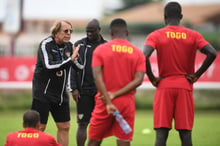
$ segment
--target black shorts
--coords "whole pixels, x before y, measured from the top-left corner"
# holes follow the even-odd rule
[[[40,114],[40,120],[42,124],[47,124],[49,113],[50,112],[55,122],[65,122],[70,121],[70,109],[69,102],[63,102],[61,105],[61,106],[57,103],[51,102],[47,102],[35,99],[33,99],[32,104],[31,110],[32,109],[38,111]]]
[[[80,94],[80,98],[77,104],[77,122],[80,123],[89,122],[91,117],[91,114],[94,108],[95,103],[94,98],[97,92],[96,90],[83,90]]]

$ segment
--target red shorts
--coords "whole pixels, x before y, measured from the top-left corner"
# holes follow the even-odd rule
[[[162,89],[157,89],[155,95],[153,106],[154,122],[154,128],[159,128],[163,127],[167,128],[172,129],[172,120],[174,117],[175,123],[175,129],[183,129],[192,130],[193,126],[194,116],[194,101],[193,97],[192,92],[191,90],[182,89],[178,88],[166,88]]]
[[[113,116],[108,115],[106,110],[106,106],[103,104],[101,100],[97,99],[96,100],[95,108],[92,113],[92,117],[90,120],[89,128],[89,132],[88,137],[91,139],[96,140],[100,140],[106,137],[112,136],[113,135],[119,139],[123,140],[127,140],[131,141],[133,136],[133,132],[135,113],[135,106],[134,97],[132,96],[122,96],[124,97],[119,97],[115,99],[112,101],[113,103],[118,109],[121,114],[131,127],[132,128],[132,132],[128,134],[125,134],[122,130],[118,123]]]

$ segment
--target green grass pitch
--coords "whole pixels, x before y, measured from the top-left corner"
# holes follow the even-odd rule
[[[219,146],[220,130],[220,125],[219,127],[220,119],[220,110],[214,111],[195,111],[195,118],[193,131],[192,136],[193,134],[193,142],[194,146]],[[133,140],[131,145],[136,146],[153,146],[155,139],[155,133],[153,129],[153,116],[151,110],[142,110],[136,112],[135,127]],[[1,111],[0,114],[1,115],[0,120],[0,145],[4,145],[7,134],[11,132],[23,129],[22,126],[22,120],[23,110],[17,111]],[[75,136],[76,130],[76,124],[75,111],[71,111],[72,118],[71,121],[70,139],[69,144],[71,146],[75,146],[76,144]],[[167,143],[168,146],[180,146],[180,141],[178,133],[173,128],[170,132]],[[52,135],[56,138],[56,128],[55,124],[50,116],[47,127],[46,132]],[[110,137],[105,139],[104,138],[102,145],[105,146],[112,146],[116,145],[115,137]]]

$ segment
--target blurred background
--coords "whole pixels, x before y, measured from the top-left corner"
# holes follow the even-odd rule
[[[6,136],[9,132],[20,130],[23,112],[30,108],[32,100],[32,78],[35,65],[38,46],[41,40],[50,35],[50,26],[57,20],[66,19],[72,23],[74,30],[71,41],[74,42],[81,38],[86,36],[85,29],[87,23],[91,18],[96,18],[100,21],[102,34],[107,40],[111,39],[109,35],[109,24],[112,19],[120,17],[127,21],[130,33],[129,39],[133,44],[142,49],[145,43],[145,39],[149,33],[164,26],[163,17],[163,7],[169,0],[0,0],[0,116],[0,129],[1,133],[0,140],[0,145],[4,144]],[[219,145],[219,136],[220,132],[218,127],[220,110],[220,59],[219,55],[220,47],[220,0],[177,0],[182,6],[183,16],[182,25],[186,26],[199,32],[215,47],[218,52],[216,60],[194,86],[195,116],[195,128],[193,138],[197,146],[215,146]],[[155,89],[151,84],[146,76],[143,83],[138,89],[135,97],[137,122],[134,145],[146,145],[139,142],[147,142],[152,146],[154,142],[154,133],[143,134],[143,128],[147,128],[148,131],[153,131],[152,116],[152,107]],[[75,102],[71,99],[71,115],[73,120],[70,133],[71,137],[75,137],[76,125]],[[158,75],[157,63],[155,55],[152,55],[151,60],[153,72]],[[201,65],[205,56],[198,52],[196,60],[196,69]],[[47,132],[56,136],[55,126],[53,122],[49,122]],[[177,136],[170,140],[173,146],[179,145],[178,136],[174,131],[173,133]],[[75,139],[71,138],[70,145],[74,145]],[[114,142],[111,138],[109,141]]]
[[[169,0],[79,0],[4,0],[0,0],[0,101],[9,100],[0,104],[0,110],[11,106],[15,108],[19,108],[18,102],[11,102],[16,98],[27,97],[27,100],[20,101],[25,107],[29,106],[31,99],[31,84],[38,46],[41,40],[50,35],[50,26],[57,20],[64,19],[68,20],[72,23],[74,30],[71,40],[73,42],[81,38],[86,36],[85,32],[85,28],[88,21],[93,18],[97,18],[100,22],[103,36],[109,40],[108,28],[111,20],[118,17],[123,18],[127,21],[130,32],[129,40],[135,45],[142,49],[147,35],[154,30],[164,26],[163,17],[163,7]],[[186,26],[199,32],[219,51],[220,49],[220,0],[177,0],[182,6],[183,16],[182,25]],[[209,69],[195,85],[195,99],[198,99],[200,107],[220,109],[220,61],[218,52],[218,57]],[[144,81],[137,93],[137,107],[147,107],[151,108],[153,98],[154,88],[146,77]],[[203,62],[204,56],[198,53],[196,64],[196,69]],[[155,56],[152,56],[153,71],[157,74],[157,64]],[[147,96],[150,98],[145,98]]]
[[[89,19],[96,18],[100,20],[102,27],[102,31],[108,38],[108,25],[113,18],[120,17],[125,19],[128,23],[131,34],[130,38],[132,42],[140,48],[142,48],[147,34],[152,31],[163,26],[163,6],[169,0],[91,0],[82,0],[78,1],[74,0],[17,0],[0,0],[0,55],[3,56],[13,55],[18,56],[32,56],[36,55],[36,51],[40,40],[49,35],[50,28],[54,21],[61,19],[66,19],[72,22],[74,28],[74,32],[72,38],[73,42],[85,35],[85,26]],[[182,4],[183,14],[184,15],[182,23],[186,26],[200,31],[204,36],[216,49],[220,50],[220,39],[219,35],[220,27],[220,0],[177,0]]]

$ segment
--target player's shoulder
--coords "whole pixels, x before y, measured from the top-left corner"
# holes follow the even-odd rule
[[[139,54],[140,55],[144,55],[141,49],[133,44],[131,42],[130,45],[133,49],[137,56]]]
[[[163,28],[161,28],[154,30],[147,35],[149,37],[153,37],[160,36],[162,32],[163,33],[166,29],[164,26]]]
[[[191,37],[195,39],[203,37],[202,34],[197,31],[190,28],[184,27],[183,26],[184,30],[183,31],[189,34],[190,34]]]
[[[167,26],[163,26],[165,27],[161,27],[152,31],[151,33],[158,33],[162,31],[165,31],[167,28]]]
[[[179,30],[191,33],[198,34],[200,33],[198,32],[197,31],[187,27],[183,26],[178,26],[179,28]]]
[[[18,131],[14,132],[8,133],[7,138],[17,137],[18,133],[23,132],[21,131]]]

